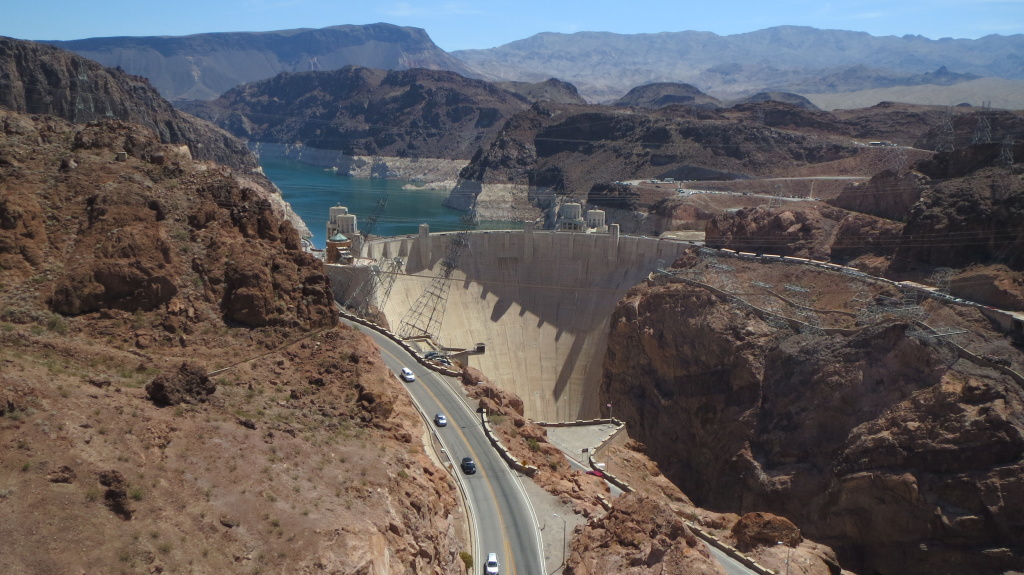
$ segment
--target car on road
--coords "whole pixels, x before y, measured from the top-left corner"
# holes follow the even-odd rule
[[[400,376],[403,380],[407,382],[411,382],[415,381],[416,377],[410,369],[403,367],[400,372]]]
[[[463,472],[467,475],[475,474],[477,470],[476,465],[474,461],[471,457],[464,457],[462,460],[460,465]]]
[[[448,421],[445,415],[441,413],[437,413],[434,418],[435,425],[438,427],[443,427],[447,426]]]
[[[589,475],[592,475],[600,478],[604,476],[603,472],[599,470],[587,470],[585,473]]]
[[[488,553],[484,571],[485,575],[499,575],[499,566],[496,553]]]

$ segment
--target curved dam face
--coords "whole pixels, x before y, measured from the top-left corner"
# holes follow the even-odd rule
[[[607,407],[599,405],[598,394],[612,310],[625,293],[654,270],[673,262],[690,244],[678,241],[620,235],[533,231],[529,227],[523,232],[471,232],[468,244],[449,280],[450,292],[437,340],[447,347],[471,348],[478,342],[486,343],[486,354],[469,356],[468,363],[486,374],[496,384],[522,397],[527,417],[542,421],[563,421],[607,415]],[[367,246],[367,257],[404,257],[406,275],[398,276],[384,310],[392,329],[397,329],[402,318],[438,273],[449,241],[456,234],[427,234],[425,227],[418,236],[374,239]]]

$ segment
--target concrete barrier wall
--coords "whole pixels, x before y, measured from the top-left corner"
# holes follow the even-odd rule
[[[488,414],[486,409],[481,409],[481,422],[486,436],[491,444],[499,454],[513,469],[530,477],[534,476],[538,470],[536,467],[524,464],[518,461],[511,452],[505,447],[494,433],[490,426]]]

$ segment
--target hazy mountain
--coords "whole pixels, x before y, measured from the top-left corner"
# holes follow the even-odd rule
[[[611,104],[615,106],[626,107],[632,106],[650,108],[659,108],[671,105],[681,105],[705,109],[713,109],[721,106],[721,102],[717,99],[709,96],[690,84],[661,82],[643,85],[631,89],[626,95]]]
[[[991,35],[976,40],[950,39],[931,40],[920,36],[876,37],[866,33],[792,26],[784,26],[722,37],[713,33],[692,31],[626,35],[603,32],[583,32],[572,34],[544,33],[491,49],[455,51],[451,54],[490,77],[505,80],[536,81],[553,76],[576,85],[583,96],[593,101],[608,101],[619,97],[633,87],[656,82],[686,82],[718,97],[740,97],[764,91],[828,92],[931,83],[950,83],[982,76],[1024,79],[1024,35],[1003,36]]]
[[[752,103],[768,102],[768,101],[785,103],[809,110],[818,110],[819,108],[802,95],[785,92],[761,92],[751,96],[727,103],[730,106],[735,106]]]
[[[514,81],[494,82],[500,87],[521,95],[533,102],[542,101],[571,104],[587,104],[586,100],[580,96],[576,87],[569,83],[561,81],[555,78],[551,78],[545,81],[535,83]]]
[[[212,99],[240,84],[272,77],[282,72],[337,69],[347,65],[357,65],[381,69],[400,69],[419,68],[452,70],[466,76],[476,76],[464,63],[452,57],[435,45],[423,29],[380,23],[368,25],[346,25],[315,29],[300,29],[265,32],[211,33],[172,37],[116,37],[47,42],[99,62],[106,66],[118,66],[130,73],[146,77],[168,100]]]

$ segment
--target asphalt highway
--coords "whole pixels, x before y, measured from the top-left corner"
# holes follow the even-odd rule
[[[480,417],[444,377],[420,365],[407,351],[385,336],[373,330],[342,319],[347,324],[370,336],[380,348],[385,363],[397,378],[402,367],[408,367],[416,376],[416,381],[404,383],[418,408],[436,433],[444,450],[443,459],[463,486],[469,502],[475,541],[473,573],[482,573],[487,553],[497,552],[502,574],[525,575],[545,575],[544,557],[538,524],[534,511],[516,473],[508,467],[489,443],[483,431]],[[753,571],[708,544],[709,551],[729,575],[751,575]],[[465,475],[459,465],[463,457],[471,457],[477,464],[477,474]],[[436,427],[434,417],[438,412],[447,416],[447,427]],[[587,469],[570,457],[569,461],[582,469]]]
[[[442,376],[420,365],[408,352],[388,338],[368,328],[346,322],[372,337],[379,346],[386,365],[397,375],[403,367],[408,367],[416,376],[416,382],[404,382],[417,406],[434,429],[449,459],[444,462],[453,466],[453,472],[465,488],[470,507],[477,550],[473,550],[474,564],[473,572],[482,573],[487,553],[497,553],[502,574],[529,575],[542,575],[545,571],[538,524],[531,505],[516,473],[508,467],[490,444],[484,434],[480,417]],[[470,457],[476,462],[477,472],[472,475],[464,474],[459,465],[463,457]],[[447,427],[436,427],[433,420],[436,413],[446,414],[448,421]]]

